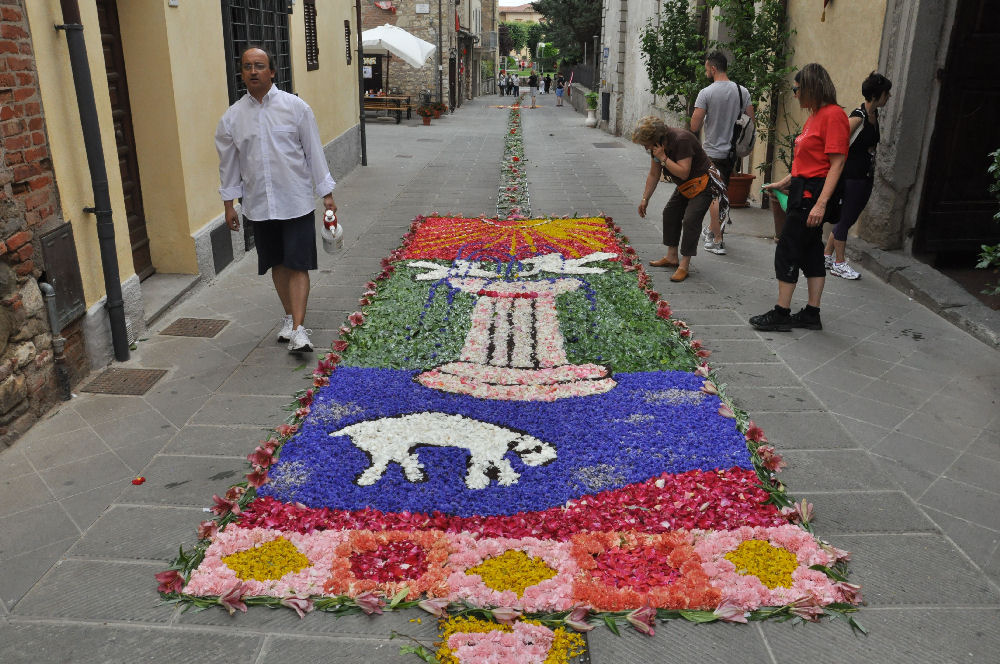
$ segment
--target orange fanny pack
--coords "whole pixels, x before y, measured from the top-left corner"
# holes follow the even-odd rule
[[[708,184],[709,180],[709,175],[705,172],[702,176],[688,180],[677,187],[682,195],[689,199],[693,198],[703,192]]]

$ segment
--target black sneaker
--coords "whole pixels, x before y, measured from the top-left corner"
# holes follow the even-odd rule
[[[748,322],[756,329],[763,331],[790,331],[792,328],[792,317],[789,309],[781,309],[776,305],[773,309],[763,314],[751,317]]]
[[[790,316],[791,326],[795,328],[803,328],[813,330],[822,330],[822,325],[819,311],[809,311],[806,307]]]

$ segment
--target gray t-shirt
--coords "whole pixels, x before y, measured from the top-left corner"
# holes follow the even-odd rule
[[[703,146],[708,156],[718,159],[727,157],[731,148],[733,127],[740,114],[740,96],[734,81],[716,81],[699,92],[694,107],[705,109],[706,113],[703,126],[704,138]],[[745,87],[739,86],[743,96],[743,109],[749,104],[749,93]]]

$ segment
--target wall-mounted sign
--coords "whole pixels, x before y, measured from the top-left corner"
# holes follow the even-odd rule
[[[415,6],[415,14],[430,14],[430,3],[416,3]]]
[[[366,64],[363,68],[363,78],[368,79],[372,79],[372,66]]]

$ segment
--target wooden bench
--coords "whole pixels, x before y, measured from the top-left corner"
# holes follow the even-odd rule
[[[405,110],[407,119],[411,119],[414,107],[411,105],[409,96],[383,96],[379,97],[364,97],[364,110],[378,113],[385,110],[387,118],[391,114],[395,115],[397,125],[401,122],[403,113]]]

